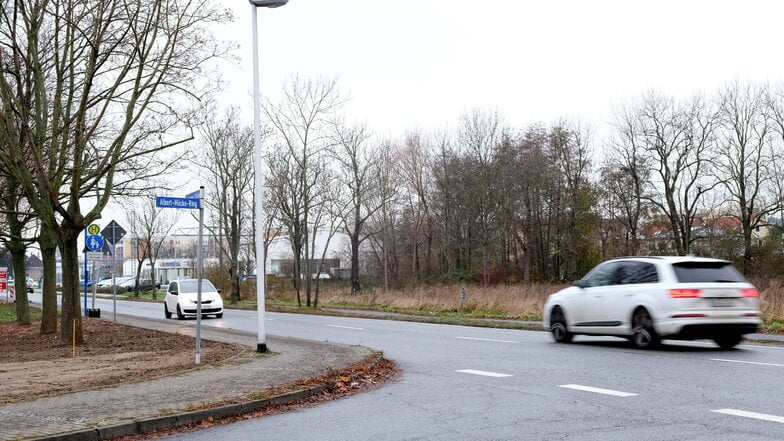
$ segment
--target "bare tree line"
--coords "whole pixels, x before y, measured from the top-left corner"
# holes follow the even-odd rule
[[[325,228],[334,234],[336,219],[350,239],[351,285],[354,293],[362,289],[362,282],[384,287],[443,282],[493,283],[574,280],[602,259],[620,255],[653,254],[702,254],[738,260],[747,274],[764,248],[773,245],[774,254],[781,254],[780,224],[768,224],[768,219],[781,216],[784,148],[783,89],[735,81],[711,95],[676,98],[653,91],[615,109],[608,138],[593,140],[591,128],[579,120],[560,120],[550,124],[534,124],[523,129],[507,126],[499,112],[474,108],[464,113],[454,130],[414,131],[397,140],[374,138],[365,125],[342,123],[339,95],[335,80],[304,80],[295,76],[287,86],[281,103],[265,105],[268,133],[265,140],[270,166],[266,183],[281,231],[291,237],[295,268],[294,286],[299,300],[303,289],[311,306],[311,277],[315,269],[303,267],[315,257],[308,251],[315,231]],[[737,219],[736,226],[706,235],[704,226],[720,218]],[[773,232],[764,245],[751,240],[762,225]]]

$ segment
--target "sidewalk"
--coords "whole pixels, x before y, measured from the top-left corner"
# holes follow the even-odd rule
[[[28,440],[99,440],[140,433],[156,428],[172,427],[215,417],[225,416],[263,407],[271,403],[269,399],[256,399],[252,396],[273,387],[291,384],[359,363],[374,352],[365,347],[268,336],[267,341],[272,355],[245,363],[210,367],[182,374],[149,381],[106,388],[72,393],[25,402],[0,405],[0,441]],[[204,327],[201,334],[204,339],[244,344],[256,347],[256,334],[232,330]],[[165,331],[182,330],[177,324],[160,320],[140,320],[118,314],[117,322]],[[188,411],[207,404],[237,399],[243,403],[192,412]],[[314,391],[305,390],[279,397],[273,402],[284,402],[309,396]]]

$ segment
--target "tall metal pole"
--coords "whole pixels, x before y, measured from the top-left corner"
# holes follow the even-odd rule
[[[110,225],[111,231],[110,236],[112,239],[111,245],[112,251],[112,291],[113,313],[113,321],[116,322],[117,320],[116,313],[117,315],[116,298],[117,289],[116,282],[116,253],[115,232],[114,225]]]
[[[204,186],[200,186],[199,195],[199,221],[197,259],[197,309],[196,318],[197,316],[196,333],[195,364],[200,364],[201,343],[202,295],[203,263],[203,235],[204,213]]]
[[[84,252],[84,285],[83,283],[84,291],[84,317],[88,316],[87,298],[88,294],[87,290],[88,282],[88,268],[87,251]],[[87,248],[87,240],[88,232],[85,227],[84,234],[85,251],[86,250]],[[26,288],[26,280],[25,282],[25,290]]]
[[[263,353],[267,352],[265,325],[265,257],[263,240],[265,222],[262,201],[262,163],[260,117],[259,68],[257,19],[257,7],[252,4],[252,31],[253,67],[254,131],[254,194],[256,223],[255,228],[256,254],[257,314],[258,329],[257,346],[257,352]]]

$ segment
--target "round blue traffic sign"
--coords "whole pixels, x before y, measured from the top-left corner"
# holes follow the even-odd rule
[[[101,251],[104,245],[104,241],[103,237],[97,234],[91,234],[86,237],[85,244],[88,249],[92,251]]]

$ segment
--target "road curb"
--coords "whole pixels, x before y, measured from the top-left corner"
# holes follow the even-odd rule
[[[212,408],[131,421],[121,424],[99,427],[43,437],[28,439],[32,441],[101,441],[115,439],[120,437],[147,434],[159,430],[171,429],[200,423],[211,419],[218,420],[224,418],[247,414],[270,406],[290,403],[316,395],[326,388],[322,385],[317,385],[302,390],[281,394],[265,399],[252,400],[240,403],[223,405]]]

